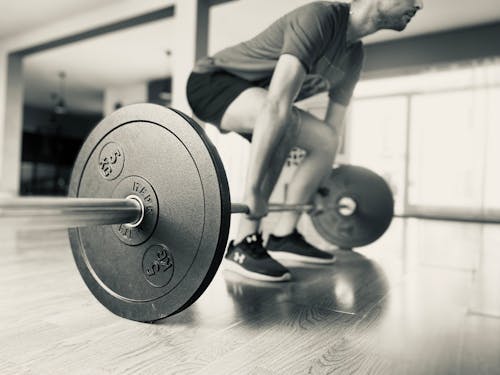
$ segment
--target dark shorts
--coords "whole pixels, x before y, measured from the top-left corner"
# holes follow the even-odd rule
[[[245,90],[252,87],[268,87],[270,79],[266,79],[258,81],[248,81],[227,72],[221,71],[207,73],[191,73],[187,85],[187,97],[194,114],[202,121],[213,124],[220,129],[220,123],[225,112],[231,103]],[[240,134],[250,140],[252,135]]]

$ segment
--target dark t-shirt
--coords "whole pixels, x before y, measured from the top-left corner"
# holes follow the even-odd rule
[[[213,56],[199,59],[193,71],[201,73],[223,70],[250,81],[270,79],[279,58],[283,54],[290,54],[297,57],[303,65],[307,73],[305,80],[297,99],[301,100],[321,92],[328,91],[331,100],[345,105],[349,103],[351,96],[360,74],[364,61],[363,47],[361,41],[351,45],[346,44],[346,34],[350,8],[349,4],[336,2],[316,1],[298,8],[280,18],[252,39],[222,50]]]

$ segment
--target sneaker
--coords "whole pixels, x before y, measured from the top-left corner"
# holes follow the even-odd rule
[[[264,281],[284,281],[292,279],[289,271],[279,263],[269,256],[265,248],[263,247],[261,234],[253,234],[246,237],[243,241],[238,244],[234,244],[234,240],[230,242],[227,253],[225,257],[225,268],[252,279]]]
[[[335,255],[318,249],[307,242],[301,234],[296,230],[289,235],[282,237],[278,237],[271,234],[266,247],[269,253],[273,258],[281,260],[294,260],[308,263],[327,264],[334,263],[336,259]]]

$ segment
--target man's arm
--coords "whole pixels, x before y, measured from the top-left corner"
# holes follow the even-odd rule
[[[364,63],[364,51],[362,43],[358,43],[355,48],[350,57],[350,70],[346,72],[346,74],[339,86],[329,93],[329,101],[326,115],[325,116],[325,122],[335,130],[336,135],[340,138],[344,134],[345,116],[356,85],[358,83]]]
[[[273,151],[278,145],[281,138],[287,130],[287,126],[291,121],[293,103],[303,83],[306,73],[305,69],[297,57],[285,53],[278,60],[270,85],[267,97],[260,112],[257,117],[252,140],[252,144],[246,183],[245,200],[250,209],[250,217],[257,219],[267,214],[267,202],[264,202],[260,188],[271,159]]]

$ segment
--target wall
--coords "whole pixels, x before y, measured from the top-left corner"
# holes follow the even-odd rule
[[[19,55],[13,54],[6,57],[5,72],[4,98],[5,107],[1,108],[4,112],[5,126],[1,126],[3,131],[0,134],[0,195],[15,195],[18,189],[20,177],[20,168],[19,168],[21,149],[22,119],[22,98],[23,94],[22,87],[22,61]],[[0,101],[3,95],[0,91]]]
[[[425,35],[386,42],[370,44],[365,46],[366,61],[363,74],[364,78],[396,75],[410,72],[427,67],[430,65],[452,63],[495,56],[500,56],[500,44],[498,40],[500,33],[500,22],[491,24],[439,33]]]
[[[148,96],[148,92],[147,83],[139,83],[139,84],[123,86],[114,87],[110,87],[105,90],[104,95],[104,106],[103,111],[104,117],[108,115],[118,108],[126,105],[147,102]]]

